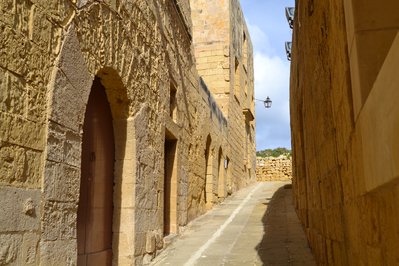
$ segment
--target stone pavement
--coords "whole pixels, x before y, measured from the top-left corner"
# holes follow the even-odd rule
[[[246,265],[298,265],[309,266],[316,265],[305,236],[294,209],[292,202],[292,190],[289,182],[265,182],[252,185],[238,192],[204,215],[191,222],[180,236],[173,241],[150,265],[170,265],[175,266],[182,265],[186,266],[193,265],[235,265],[239,266]]]

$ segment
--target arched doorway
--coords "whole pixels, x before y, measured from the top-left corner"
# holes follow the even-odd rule
[[[112,265],[112,236],[113,202],[114,166],[115,152],[112,116],[110,106],[106,94],[105,89],[101,83],[99,78],[96,77],[93,83],[86,110],[83,129],[83,134],[81,162],[81,177],[77,227],[78,257],[78,265]]]
[[[177,170],[177,139],[166,129],[165,145],[164,152],[164,236],[177,233],[177,203],[178,197],[177,193],[178,189]]]
[[[225,173],[225,169],[223,153],[221,146],[219,149],[218,158],[219,169],[218,170],[218,195],[219,201],[223,201],[225,199],[226,195],[226,190]]]
[[[213,156],[211,148],[211,137],[208,135],[206,143],[205,156],[205,188],[204,186],[205,192],[205,204],[207,209],[213,208],[212,207],[214,201],[213,196],[213,166]]]

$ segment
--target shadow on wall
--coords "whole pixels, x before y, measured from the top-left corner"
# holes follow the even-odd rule
[[[266,211],[262,218],[264,233],[262,240],[255,248],[264,265],[304,265],[309,266],[316,265],[308,244],[307,240],[292,203],[292,193],[291,184],[286,184],[278,189],[271,198],[267,198],[264,204],[267,205]]]

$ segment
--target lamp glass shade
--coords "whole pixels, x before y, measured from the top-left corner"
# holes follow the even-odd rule
[[[266,108],[270,108],[272,105],[272,101],[268,96],[264,102],[265,109]]]

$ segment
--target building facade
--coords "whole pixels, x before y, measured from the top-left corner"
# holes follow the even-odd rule
[[[165,238],[179,233],[179,229],[231,194],[255,180],[255,160],[252,46],[239,3],[235,0],[218,1],[220,6],[210,8],[213,3],[186,0],[118,1],[65,0],[61,1],[7,1],[0,2],[0,89],[0,237],[0,265],[100,265],[105,262],[121,265],[140,265],[149,261],[163,248]],[[201,32],[214,30],[223,32],[223,39],[204,43]],[[201,7],[210,19],[206,24],[198,11]],[[216,23],[219,11],[224,14],[224,23]]]
[[[291,72],[291,114],[294,186],[296,207],[319,265],[397,265],[399,261],[399,210],[398,206],[399,198],[399,108],[397,102],[399,95],[397,70],[399,59],[399,18],[397,1],[324,1],[296,0]]]
[[[229,133],[230,153],[235,155],[228,159],[232,164],[229,175],[245,177],[237,183],[232,183],[229,189],[235,191],[238,187],[242,187],[249,180],[255,177],[256,160],[253,156],[256,152],[255,142],[254,91],[253,51],[248,29],[238,0],[209,1],[205,0],[191,0],[195,57],[199,74],[212,90],[213,97],[220,108],[224,116],[229,118],[227,129]]]

